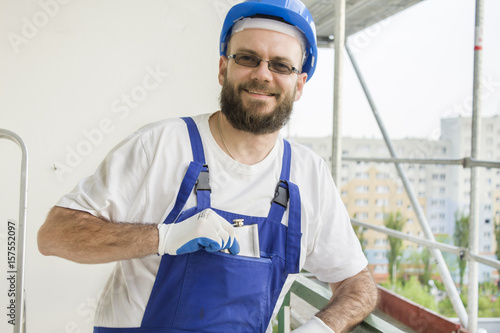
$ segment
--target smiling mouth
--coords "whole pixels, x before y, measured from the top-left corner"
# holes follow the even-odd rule
[[[266,92],[264,91],[259,91],[244,89],[247,93],[252,94],[260,95],[265,96],[275,96],[275,94]]]

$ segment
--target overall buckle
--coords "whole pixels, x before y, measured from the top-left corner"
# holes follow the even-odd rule
[[[284,207],[285,208],[287,208],[288,198],[289,198],[288,191],[288,187],[286,182],[282,180],[280,180],[276,187],[275,194],[273,199],[272,202],[276,203]]]
[[[209,174],[208,165],[204,164],[202,169],[199,175],[195,185],[195,189],[196,191],[201,190],[207,190],[211,192],[211,188],[209,182]]]

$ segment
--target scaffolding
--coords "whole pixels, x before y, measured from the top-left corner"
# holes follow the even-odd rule
[[[339,168],[342,157],[340,125],[341,113],[341,98],[343,50],[345,49],[354,69],[390,154],[391,159],[360,158],[342,159],[348,161],[367,162],[394,163],[400,178],[411,203],[426,239],[408,236],[395,231],[354,220],[353,224],[379,231],[392,236],[404,239],[430,247],[448,295],[462,325],[472,333],[477,333],[478,301],[478,262],[500,269],[500,264],[499,260],[492,260],[478,255],[479,207],[478,185],[481,168],[487,167],[500,168],[500,162],[484,161],[478,161],[481,102],[481,88],[480,81],[482,66],[482,39],[484,4],[484,0],[476,0],[474,60],[472,132],[471,156],[463,159],[448,160],[442,159],[436,160],[399,159],[393,144],[385,128],[384,124],[353,54],[345,42],[345,0],[340,0],[336,2],[335,19],[335,61],[334,98],[332,148],[332,172],[334,180],[339,184]],[[471,189],[469,236],[469,249],[455,247],[436,241],[422,208],[403,168],[401,163],[444,164],[455,164],[471,169]],[[468,260],[469,268],[468,307],[466,311],[457,291],[450,273],[442,255],[441,250],[457,254],[464,260]]]

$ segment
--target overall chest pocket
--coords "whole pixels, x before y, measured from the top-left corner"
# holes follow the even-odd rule
[[[271,259],[267,258],[253,258],[233,255],[219,252],[213,253],[199,251],[189,255],[180,296],[173,323],[175,328],[203,332],[246,332],[251,333],[264,331],[267,326],[267,314],[270,310],[270,289],[273,267]]]

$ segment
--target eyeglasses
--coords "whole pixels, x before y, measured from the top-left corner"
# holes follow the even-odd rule
[[[292,65],[288,63],[282,61],[276,60],[263,60],[257,56],[248,54],[239,53],[228,56],[228,59],[233,59],[238,64],[245,67],[255,68],[259,66],[262,61],[268,63],[268,69],[273,72],[281,74],[288,75],[295,73],[299,74],[300,73],[298,69]]]

